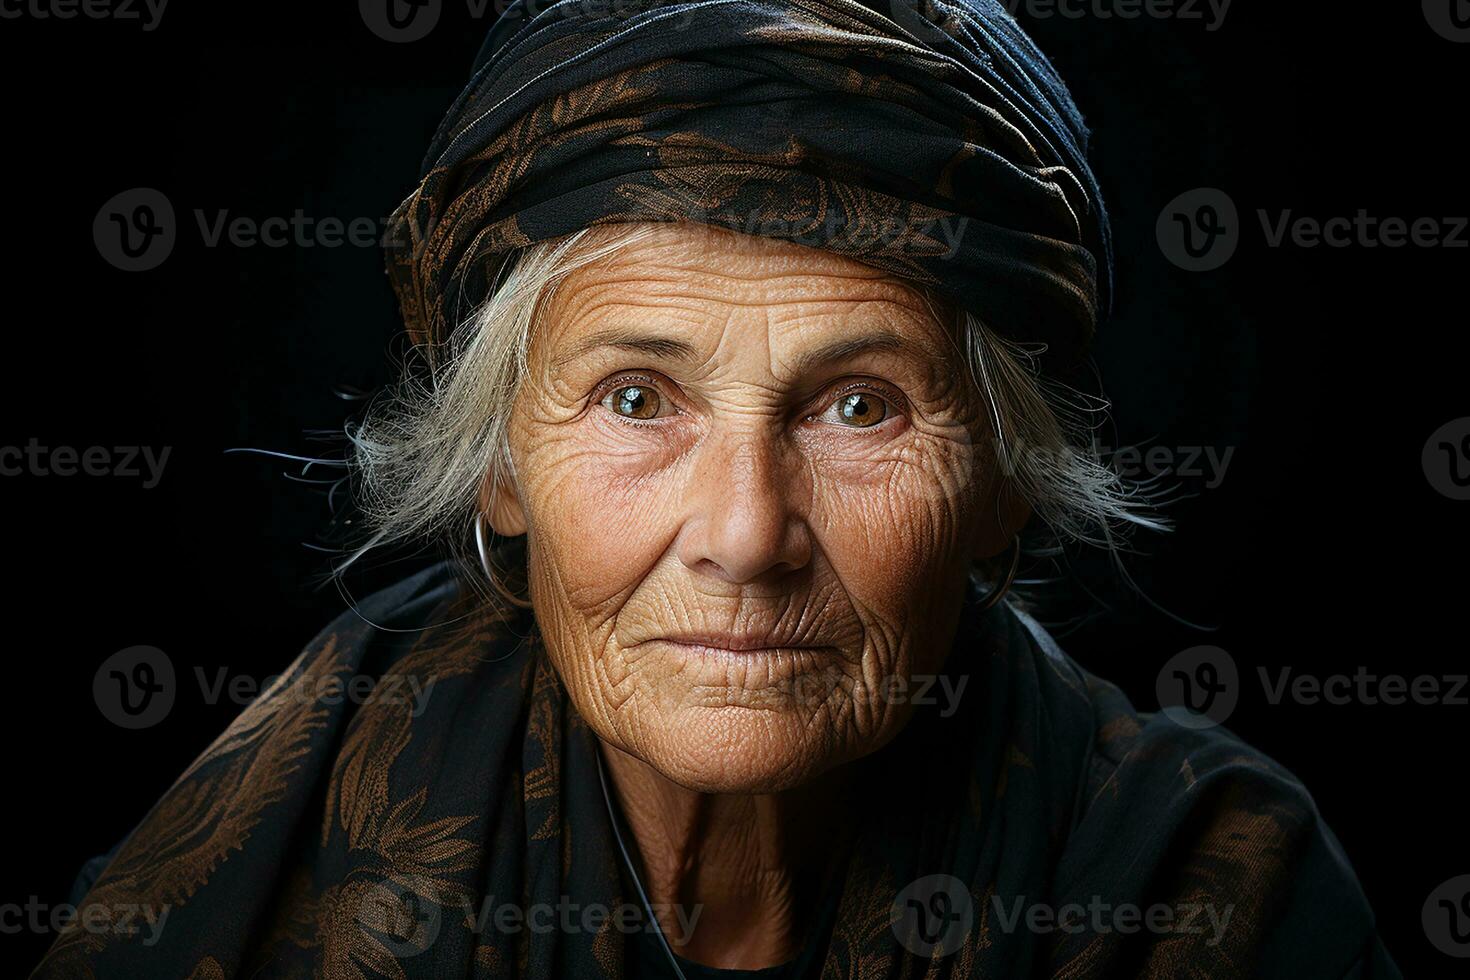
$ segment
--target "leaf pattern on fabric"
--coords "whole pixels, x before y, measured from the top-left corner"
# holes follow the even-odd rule
[[[316,650],[304,651],[287,671],[275,680],[181,776],[119,850],[86,897],[85,904],[117,908],[136,906],[155,909],[184,906],[232,853],[242,851],[251,831],[271,808],[294,788],[290,779],[307,754],[310,735],[325,724],[327,710],[295,692],[302,680],[333,673],[341,666],[337,638],[332,636]],[[95,977],[85,959],[103,950],[113,936],[79,928],[63,932],[41,966],[77,976]],[[200,970],[219,969],[201,961]]]

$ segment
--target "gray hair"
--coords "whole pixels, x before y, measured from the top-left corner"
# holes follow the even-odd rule
[[[359,424],[348,432],[360,515],[367,537],[338,568],[338,572],[379,546],[441,542],[468,568],[480,568],[485,549],[473,549],[479,533],[481,491],[516,479],[508,440],[509,418],[521,380],[528,374],[528,353],[537,319],[570,273],[649,237],[658,225],[614,223],[523,247],[502,264],[488,298],[442,343],[422,350],[428,371],[405,370],[400,381],[372,400]],[[1166,530],[1166,522],[1152,513],[1152,500],[1145,486],[1128,482],[1101,460],[1093,433],[1106,414],[1106,404],[1045,377],[1036,368],[1035,352],[999,336],[969,312],[958,312],[958,351],[984,401],[992,430],[991,461],[1030,506],[1043,537],[1048,551],[1072,541],[1106,549],[1116,559],[1130,527]],[[506,601],[523,606],[527,602],[507,589],[496,571],[488,569],[490,586]],[[976,567],[971,576],[980,584],[994,578],[993,569]],[[934,311],[939,304],[930,290],[918,289]]]

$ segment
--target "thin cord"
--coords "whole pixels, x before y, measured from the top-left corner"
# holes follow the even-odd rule
[[[687,980],[682,971],[654,913],[623,840],[619,827],[619,820],[613,805],[607,784],[600,748],[594,745],[594,755],[596,759],[600,783],[611,821],[616,842],[640,899],[659,939],[660,944],[667,956],[671,967],[679,980]]]

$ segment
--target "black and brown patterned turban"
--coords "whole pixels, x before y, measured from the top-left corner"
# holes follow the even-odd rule
[[[1111,265],[1108,224],[1096,181],[1085,160],[1087,129],[1058,75],[997,0],[570,0],[516,1],[496,23],[478,58],[472,80],[443,119],[427,155],[422,180],[389,224],[388,267],[413,341],[440,342],[484,300],[503,259],[522,246],[610,222],[689,220],[835,251],[926,286],[1013,340],[1047,346],[1046,363],[1070,364],[1084,351],[1107,304]]]

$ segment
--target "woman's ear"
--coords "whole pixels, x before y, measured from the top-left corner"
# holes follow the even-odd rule
[[[497,481],[491,476],[487,476],[482,486],[480,497],[480,508],[497,535],[507,538],[525,534],[527,529],[525,515],[515,488],[507,481]]]
[[[976,547],[973,557],[981,560],[994,558],[1008,548],[1027,522],[1032,512],[1031,505],[1016,489],[1012,482],[1008,479],[1000,481],[996,490],[988,499],[978,535]]]

